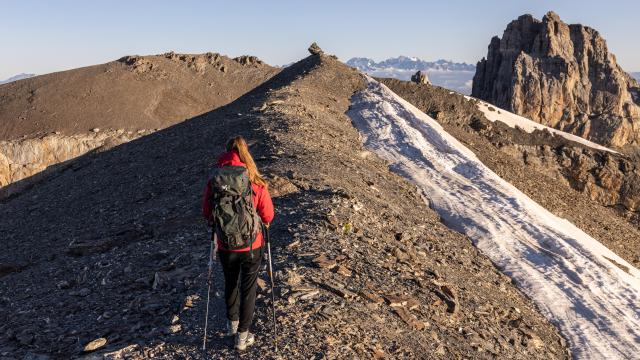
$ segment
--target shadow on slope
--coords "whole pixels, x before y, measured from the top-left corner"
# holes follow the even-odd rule
[[[208,253],[207,231],[200,218],[200,197],[209,172],[228,137],[239,133],[259,145],[253,150],[260,166],[269,163],[272,150],[264,145],[268,139],[257,126],[255,107],[260,107],[268,91],[284,86],[317,65],[319,58],[311,56],[285,69],[267,82],[226,106],[104,152],[86,155],[69,162],[61,172],[34,186],[30,190],[0,204],[2,243],[4,250],[0,255],[0,273],[2,284],[0,291],[0,317],[6,320],[0,326],[0,353],[21,355],[27,352],[46,353],[61,357],[78,355],[86,343],[101,336],[107,338],[109,347],[117,348],[130,343],[158,343],[172,336],[174,341],[201,341],[200,337],[179,334],[171,335],[176,329],[169,326],[173,317],[197,301],[197,289],[205,283],[202,277]]]

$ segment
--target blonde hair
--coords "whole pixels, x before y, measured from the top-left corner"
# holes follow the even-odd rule
[[[248,173],[250,181],[254,184],[260,185],[265,187],[269,187],[266,181],[259,171],[249,151],[248,146],[245,140],[242,136],[237,136],[228,140],[226,147],[226,151],[236,151],[238,154],[240,159],[246,166]]]

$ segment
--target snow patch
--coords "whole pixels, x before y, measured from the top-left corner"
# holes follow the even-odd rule
[[[478,99],[468,96],[464,96],[469,100],[473,100],[477,101],[477,107],[485,116],[489,120],[493,122],[498,121],[502,122],[513,128],[517,126],[526,132],[531,133],[535,130],[546,130],[554,134],[565,138],[571,141],[576,142],[595,149],[616,153],[617,152],[607,147],[595,143],[578,136],[561,131],[544,125],[529,119],[500,108]]]
[[[622,359],[636,356],[640,351],[640,271],[568,221],[552,214],[482,164],[472,152],[450,135],[434,120],[373,79],[368,77],[368,87],[354,96],[348,114],[361,134],[365,147],[390,163],[391,169],[412,181],[427,195],[431,207],[439,213],[446,225],[469,236],[480,250],[486,255],[531,298],[546,317],[557,326],[568,341],[575,358]]]

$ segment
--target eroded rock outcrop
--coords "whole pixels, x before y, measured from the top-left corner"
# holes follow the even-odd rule
[[[638,83],[617,64],[615,56],[609,52],[604,38],[594,29],[580,24],[566,24],[554,12],[548,12],[541,21],[525,14],[508,25],[502,38],[494,37],[489,45],[487,59],[483,58],[478,64],[474,78],[472,95],[549,126],[581,136],[597,142],[614,146],[637,144],[640,140],[640,89]]]
[[[56,168],[55,164],[60,164],[97,149],[107,149],[149,133],[148,131],[142,130],[135,132],[126,132],[122,130],[112,130],[110,131],[96,131],[68,136],[60,134],[51,134],[38,138],[33,138],[5,141],[0,141],[0,199],[19,192],[48,174]]]
[[[500,150],[522,160],[526,165],[535,167],[540,171],[557,178],[564,178],[572,188],[586,194],[590,199],[605,206],[617,208],[634,213],[640,211],[640,172],[636,162],[629,159],[615,154],[595,151],[591,149],[566,146],[556,148],[546,145],[531,145],[511,144],[503,146]]]

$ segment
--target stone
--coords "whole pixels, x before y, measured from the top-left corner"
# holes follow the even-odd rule
[[[337,265],[337,263],[335,259],[331,259],[326,256],[328,255],[323,254],[313,259],[313,263],[318,267],[324,269],[331,269]]]
[[[323,55],[324,53],[322,49],[318,46],[316,42],[313,42],[308,49],[309,52],[313,55]]]
[[[319,290],[313,290],[311,291],[306,293],[306,294],[299,296],[299,300],[308,300],[315,297],[319,294]]]
[[[544,341],[535,333],[531,331],[526,330],[524,331],[523,332],[524,336],[523,343],[524,341],[526,346],[531,347],[535,349],[540,349],[544,347]]]
[[[260,278],[258,278],[257,281],[257,286],[262,292],[266,292],[268,289],[266,281]]]
[[[417,71],[414,75],[411,76],[411,81],[415,83],[422,84],[430,84],[428,77],[426,73],[421,71]]]
[[[385,298],[389,306],[394,307],[404,307],[410,310],[417,309],[420,304],[417,300],[411,297],[404,295],[386,295]]]
[[[299,284],[302,280],[302,278],[296,271],[292,270],[288,270],[286,273],[285,278],[285,283],[290,286],[294,286]]]
[[[198,300],[201,298],[197,295],[188,295],[185,300],[184,307],[185,308],[192,308],[196,305],[194,305],[194,301]]]
[[[179,324],[172,324],[174,325],[170,325],[168,329],[169,333],[174,334],[180,332],[182,330],[182,326]]]
[[[336,273],[340,274],[346,277],[351,277],[353,273],[350,269],[345,266],[341,265],[338,265],[336,269]]]
[[[358,294],[363,298],[371,302],[376,304],[380,304],[384,302],[385,300],[380,296],[370,291],[366,290],[361,290]]]
[[[277,176],[273,176],[272,178],[268,180],[269,184],[269,191],[272,198],[276,198],[290,194],[298,191],[298,189],[289,179],[282,177]]]
[[[395,307],[394,311],[402,320],[414,330],[418,330],[419,331],[425,329],[425,324],[419,320],[404,307]]]
[[[339,221],[337,217],[334,215],[330,214],[326,216],[326,221],[331,225],[336,228],[339,226]]]
[[[325,282],[321,284],[320,284],[323,288],[333,293],[339,297],[344,298],[352,298],[354,295],[351,291],[347,290],[343,285],[331,282]]]
[[[384,351],[383,350],[379,348],[375,348],[372,352],[371,356],[372,356],[373,359],[386,359],[386,355]]]
[[[393,252],[394,257],[400,262],[409,260],[410,258],[410,256],[405,252],[398,248],[395,248]]]
[[[105,338],[98,338],[86,344],[83,350],[85,352],[91,352],[103,347],[107,344],[107,339]]]
[[[508,24],[502,38],[494,37],[489,44],[488,55],[478,63],[473,81],[472,96],[485,100],[495,105],[551,127],[578,135],[600,143],[615,146],[640,143],[640,87],[637,81],[623,70],[617,63],[614,55],[609,52],[605,40],[595,29],[579,24],[566,24],[554,12],[549,12],[540,21],[526,14]]]
[[[446,284],[439,284],[440,289],[443,293],[436,293],[447,305],[447,312],[455,315],[459,310],[459,305],[457,291],[450,286],[452,285]]]

